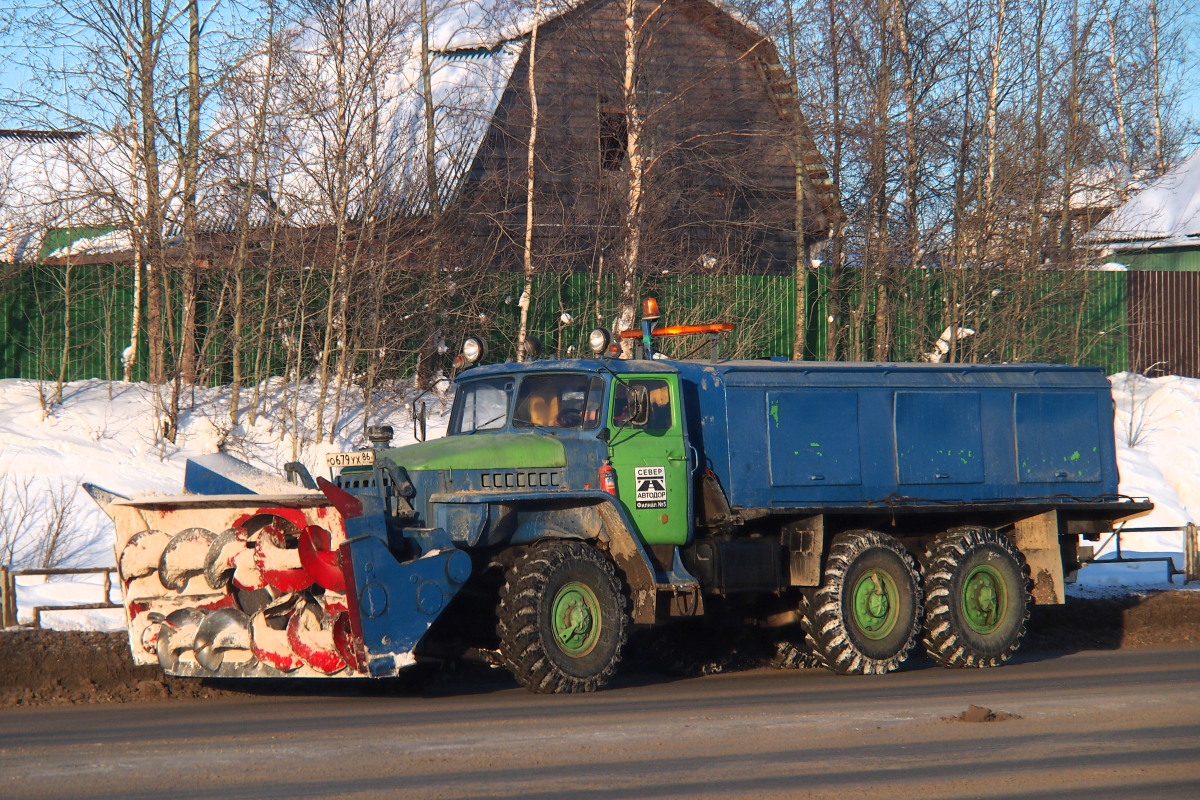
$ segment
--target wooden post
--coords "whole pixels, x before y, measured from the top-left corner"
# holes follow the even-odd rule
[[[1185,583],[1200,581],[1200,530],[1196,523],[1189,522],[1184,531],[1184,563]]]
[[[10,569],[6,566],[0,566],[0,627],[6,628],[18,625],[15,585],[15,579]]]

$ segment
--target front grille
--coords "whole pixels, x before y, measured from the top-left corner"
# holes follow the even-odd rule
[[[561,473],[554,471],[542,471],[522,470],[520,471],[484,472],[481,476],[481,488],[486,489],[554,488],[561,485]]]

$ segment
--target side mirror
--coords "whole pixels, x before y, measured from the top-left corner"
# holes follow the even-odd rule
[[[411,413],[413,421],[414,431],[414,437],[417,441],[422,442],[426,441],[427,425],[427,407],[425,401],[421,401],[419,405],[414,399],[411,408]]]
[[[650,408],[650,398],[648,389],[645,385],[636,384],[628,387],[627,399],[628,405],[628,417],[627,424],[636,427],[643,427],[649,422]]]

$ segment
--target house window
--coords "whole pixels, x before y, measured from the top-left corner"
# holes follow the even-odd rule
[[[622,169],[627,152],[627,130],[624,110],[617,105],[601,100],[598,110],[599,130],[599,150],[600,166],[603,171],[617,171]]]

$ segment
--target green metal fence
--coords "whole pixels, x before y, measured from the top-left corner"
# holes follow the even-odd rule
[[[906,269],[888,288],[893,359],[915,360],[931,350],[950,319],[950,307],[958,307],[957,323],[978,332],[957,351],[961,360],[1035,360],[1098,365],[1113,373],[1128,368],[1126,274],[1121,272],[1023,273],[994,270],[955,274]],[[122,377],[121,353],[130,343],[134,284],[128,266],[0,266],[0,378],[57,379],[65,357],[65,379]],[[796,283],[787,275],[667,276],[644,280],[642,294],[656,296],[669,324],[733,321],[736,330],[721,343],[724,355],[750,358],[791,356],[794,332]],[[534,283],[530,329],[553,355],[584,352],[588,332],[598,324],[610,325],[616,316],[616,277],[574,273],[539,275]],[[827,268],[810,278],[806,358],[825,359],[831,337],[837,338],[840,357],[872,357],[877,292],[863,289],[858,271],[844,270],[836,287]],[[229,284],[201,278],[197,333],[206,383],[225,383],[231,379],[232,340],[227,317],[232,303]],[[495,357],[511,355],[519,316],[520,275],[500,275],[494,311],[481,320],[457,319],[453,325],[477,325],[477,330],[446,331],[447,345],[453,350],[461,336],[473,331],[488,337]],[[281,337],[269,335],[242,353],[243,374],[280,373],[288,363]],[[285,287],[267,285],[259,275],[246,275],[242,301],[253,306],[246,317],[253,322],[269,314],[272,305],[291,296]],[[319,287],[303,294],[313,306],[308,312],[318,325],[324,301]],[[398,359],[412,359],[420,344],[415,336],[395,350]],[[668,352],[681,357],[702,342],[684,340],[667,346]],[[135,379],[144,379],[147,353],[143,327]],[[173,320],[178,318],[178,294],[172,291],[167,298]],[[399,295],[387,299],[392,310],[414,301]],[[413,366],[407,362],[393,365],[398,374]]]
[[[122,353],[129,344],[132,327],[133,283],[128,268],[105,266],[42,267],[0,265],[0,378],[54,379],[59,377],[65,357],[65,379],[70,380],[89,378],[118,379],[122,376]],[[144,371],[139,363],[134,379],[143,379]]]
[[[886,298],[890,307],[891,359],[914,361],[935,350],[936,344],[951,324],[974,332],[954,344],[958,360],[991,362],[1036,361],[1102,366],[1111,373],[1128,369],[1127,274],[1119,272],[974,270],[956,271],[903,270],[891,279]],[[875,283],[864,288],[860,270],[846,270],[839,277],[822,268],[811,291],[813,328],[809,332],[809,357],[824,357],[829,351],[830,338],[836,338],[838,357],[872,359],[877,332],[874,318],[879,298]]]
[[[722,341],[722,354],[750,358],[791,355],[795,315],[795,286],[789,276],[719,276],[663,276],[643,282],[642,295],[657,297],[666,324],[694,324],[721,321],[734,322],[735,330]],[[534,284],[530,331],[541,339],[548,352],[560,355],[581,351],[586,345],[587,335],[596,325],[612,326],[617,313],[618,288],[616,279],[610,276],[597,281],[592,275],[577,274],[536,276]],[[491,345],[509,349],[516,329],[519,311],[514,303],[498,317],[510,321],[491,333]],[[692,348],[707,345],[687,340],[663,346],[675,355],[682,355]],[[520,280],[514,279],[512,297],[520,296]]]

